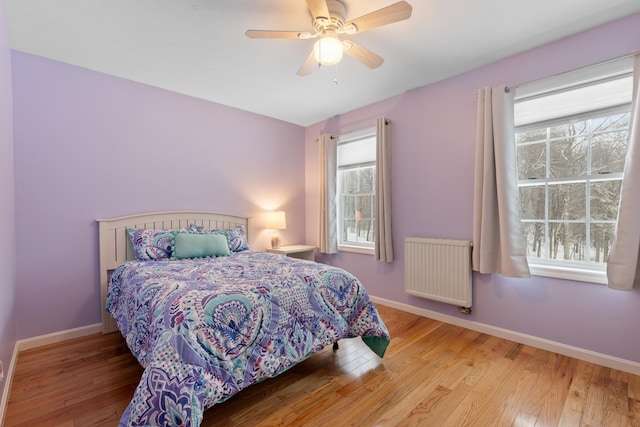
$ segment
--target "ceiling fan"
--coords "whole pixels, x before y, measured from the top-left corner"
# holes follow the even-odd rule
[[[363,32],[378,27],[407,19],[411,16],[412,8],[406,1],[401,1],[349,21],[345,22],[346,8],[343,2],[339,0],[306,0],[313,19],[314,32],[298,31],[247,30],[246,35],[251,38],[260,39],[317,39],[312,50],[298,71],[297,75],[304,76],[310,74],[316,63],[324,65],[333,65],[341,61],[344,52],[372,69],[379,67],[385,61],[382,57],[349,40],[340,40],[338,36],[344,34],[350,35]]]

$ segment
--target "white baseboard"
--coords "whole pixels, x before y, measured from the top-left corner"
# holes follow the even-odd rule
[[[67,330],[30,338],[19,340],[17,344],[19,351],[22,351],[68,340],[93,334],[102,332],[102,324],[100,323]]]
[[[0,426],[4,426],[4,418],[6,410],[8,404],[9,394],[11,387],[13,377],[15,368],[17,362],[18,354],[18,346],[17,342],[14,346],[14,350],[8,368],[5,373],[5,379],[4,377],[5,384],[2,396],[0,403]]]
[[[26,350],[31,349],[80,337],[102,332],[102,324],[100,323],[53,333],[27,339],[19,340],[15,343],[13,354],[8,368],[5,374],[5,385],[0,403],[0,426],[4,426],[4,419],[10,391],[19,352]]]
[[[640,363],[607,355],[525,334],[464,319],[429,310],[416,307],[406,304],[371,296],[372,300],[377,303],[418,315],[494,336],[560,354],[636,375],[640,375]]]

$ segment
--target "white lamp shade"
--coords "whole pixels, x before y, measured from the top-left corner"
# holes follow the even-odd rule
[[[334,37],[330,36],[326,36],[316,41],[314,45],[314,55],[317,62],[324,65],[335,65],[342,59],[343,53],[343,46],[341,41]]]
[[[277,211],[273,212],[269,212],[267,216],[266,227],[267,229],[271,229],[280,230],[286,229],[286,217],[284,211]]]

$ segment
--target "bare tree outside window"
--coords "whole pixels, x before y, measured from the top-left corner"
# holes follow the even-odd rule
[[[375,200],[375,166],[369,166],[345,170],[340,172],[342,179],[338,179],[341,184],[339,192],[341,200],[342,214],[341,240],[343,243],[360,244],[373,244],[374,240]]]
[[[521,215],[527,256],[543,260],[561,260],[605,264],[607,259],[612,241],[620,194],[621,181],[628,137],[630,113],[626,111],[607,114],[597,113],[579,120],[571,118],[564,123],[555,123],[521,131],[516,134],[518,172],[521,204]]]
[[[340,248],[352,248],[370,250],[374,248],[376,160],[376,127],[369,127],[339,135],[337,159],[338,168],[337,179],[338,235],[338,243]]]
[[[622,179],[628,141],[633,88],[633,56],[624,56],[519,85],[514,89],[514,116],[517,175],[520,200],[521,223],[526,252],[531,274],[597,283],[607,283],[606,266],[613,241],[620,199]]]

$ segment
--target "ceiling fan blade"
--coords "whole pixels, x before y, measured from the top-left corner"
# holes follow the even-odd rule
[[[359,45],[351,41],[346,40],[342,42],[344,47],[344,52],[362,63],[369,68],[372,69],[376,68],[382,65],[385,59],[378,55]]]
[[[405,1],[400,1],[391,5],[362,16],[346,23],[345,26],[353,25],[358,33],[374,28],[407,19],[411,16],[412,10],[412,6]]]
[[[330,19],[330,15],[326,0],[307,0],[308,9],[309,8],[314,19],[323,18],[327,20]]]
[[[311,38],[312,34],[308,32],[302,31],[282,31],[260,30],[247,30],[245,33],[247,37],[257,39],[300,39]]]
[[[315,60],[315,58],[313,50],[311,50],[311,51],[300,68],[297,73],[300,76],[304,76],[309,75],[317,64]]]

